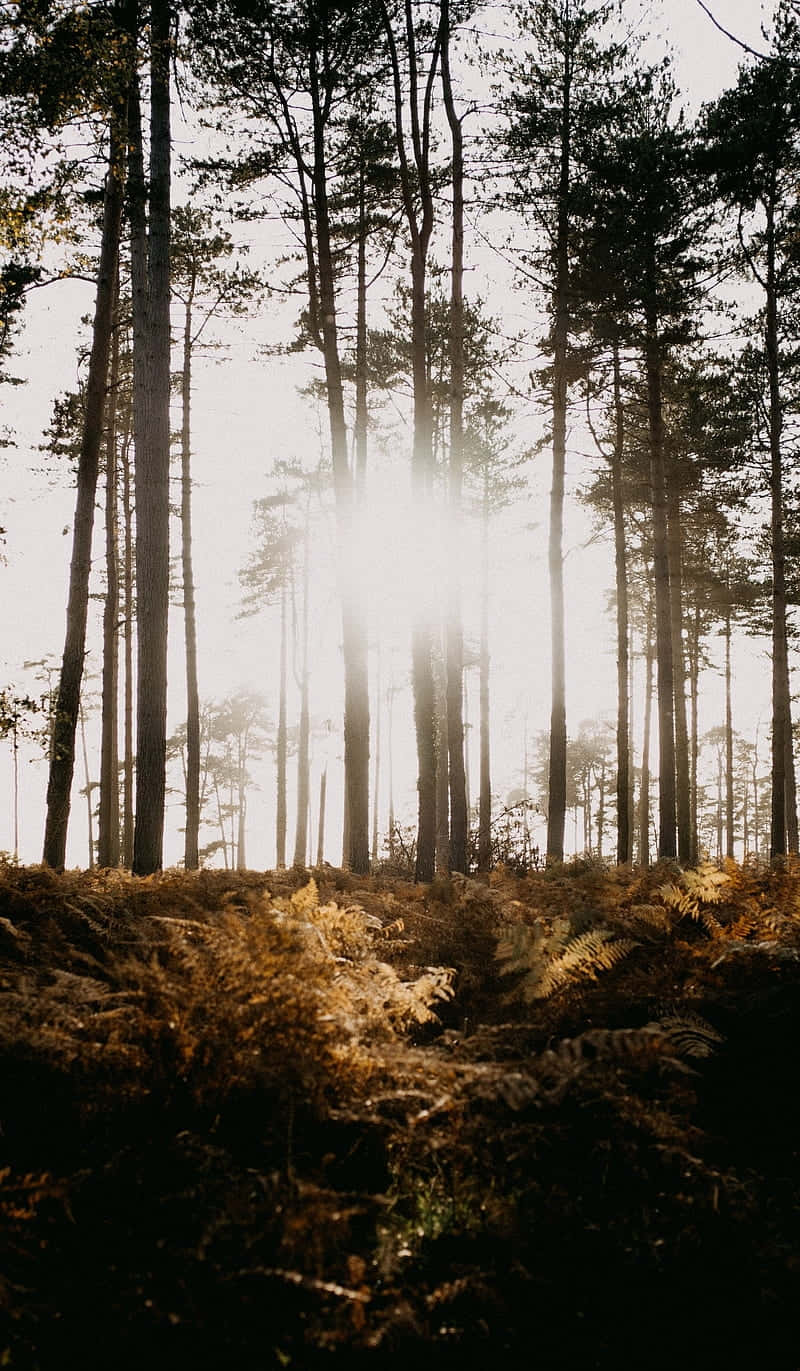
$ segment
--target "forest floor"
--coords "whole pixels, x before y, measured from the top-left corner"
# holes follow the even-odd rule
[[[516,878],[501,869],[486,883],[456,877],[421,888],[385,877],[357,878],[338,872],[164,874],[144,881],[113,872],[57,875],[41,868],[0,870],[0,1366],[41,1371],[231,1367],[235,1371],[328,1367],[521,1368],[800,1367],[800,872],[730,866],[685,872],[664,864],[647,872],[582,865]]]

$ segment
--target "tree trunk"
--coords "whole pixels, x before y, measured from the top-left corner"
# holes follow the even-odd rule
[[[388,845],[390,861],[394,859],[396,846],[395,833],[396,820],[394,802],[393,767],[393,724],[394,702],[394,685],[391,678],[388,695],[388,734],[387,741],[388,763]]]
[[[787,850],[786,777],[786,757],[791,744],[789,723],[790,709],[788,694],[788,655],[786,625],[785,545],[783,503],[782,432],[782,408],[780,390],[780,367],[775,256],[775,195],[767,205],[766,243],[767,253],[765,346],[769,388],[769,414],[771,517],[772,591],[772,783],[770,849],[771,858],[784,857]]]
[[[337,522],[343,631],[343,651],[345,682],[344,741],[348,823],[348,864],[352,870],[363,875],[369,872],[369,725],[368,646],[364,597],[353,555],[354,484],[349,464],[337,325],[336,278],[332,249],[328,199],[324,99],[320,89],[315,50],[310,55],[310,80],[314,145],[313,193],[316,229],[321,338],[326,383]],[[305,174],[301,158],[300,175]]]
[[[79,719],[84,777],[84,791],[87,807],[88,861],[88,869],[93,869],[95,864],[94,855],[93,814],[92,794],[93,790],[90,774],[85,721],[85,713],[82,699],[79,703]]]
[[[367,341],[367,299],[366,252],[368,229],[366,210],[366,181],[365,154],[362,142],[359,166],[357,272],[354,444],[355,452],[355,492],[357,503],[362,504],[365,497],[368,432]]]
[[[446,666],[437,642],[434,663],[434,684],[436,699],[436,872],[440,876],[450,871],[449,785],[447,698]]]
[[[122,847],[122,864],[128,870],[132,868],[134,821],[133,803],[134,783],[133,716],[133,636],[135,609],[133,548],[134,544],[132,488],[130,455],[131,441],[131,411],[129,403],[127,411],[126,430],[122,446],[123,503],[124,533],[123,568],[125,617],[124,622],[124,743]]]
[[[652,713],[653,685],[653,658],[652,609],[648,613],[646,633],[645,668],[645,697],[642,744],[642,754],[639,809],[639,863],[644,867],[648,867],[650,863],[649,823],[650,797],[650,744]]]
[[[189,283],[185,306],[181,390],[182,423],[181,434],[181,538],[187,707],[186,776],[186,819],[184,853],[185,870],[196,870],[199,866],[200,784],[200,715],[198,678],[196,606],[193,573],[191,461],[191,377],[194,280]]]
[[[297,800],[295,841],[293,865],[297,867],[305,867],[308,856],[308,818],[310,798],[310,726],[309,703],[309,594],[310,572],[310,535],[307,523],[304,544],[302,621],[301,629],[302,639],[302,650],[300,681],[300,714],[298,740],[297,773]]]
[[[371,858],[373,865],[378,861],[379,798],[381,767],[381,665],[379,652],[376,674],[375,713],[375,751],[373,785],[372,837]]]
[[[100,867],[118,867],[120,858],[120,836],[118,740],[119,630],[120,604],[119,586],[117,416],[120,361],[118,273],[115,289],[115,312],[110,371],[106,450],[105,546],[106,588],[103,616],[103,653],[100,788],[98,823],[98,863]]]
[[[137,195],[131,201],[132,257],[137,259],[134,281],[134,371],[137,620],[138,637],[136,802],[133,867],[136,875],[148,875],[162,866],[165,799],[168,610],[169,606],[170,420],[170,0],[152,0],[150,35],[150,159],[148,229],[145,242],[144,205],[141,193],[141,120],[135,119],[132,144],[137,162]]]
[[[64,646],[55,712],[52,754],[49,773],[43,863],[60,870],[64,868],[75,753],[75,741],[84,664],[95,503],[112,330],[123,199],[123,176],[124,120],[118,111],[110,122],[109,162],[104,195],[104,211],[91,349],[79,462]]]
[[[479,666],[479,813],[478,836],[478,870],[484,872],[490,870],[492,847],[491,820],[490,726],[490,657],[489,634],[489,516],[490,502],[489,469],[488,461],[484,469],[481,541],[481,600]]]
[[[238,791],[237,800],[237,814],[236,869],[243,872],[246,868],[246,805],[247,775],[246,771],[248,747],[248,733],[246,729],[239,739],[238,765],[237,770]]]
[[[426,289],[427,258],[434,217],[429,161],[432,91],[437,69],[442,33],[442,15],[426,75],[421,116],[419,104],[419,77],[412,0],[405,0],[404,11],[409,77],[409,109],[414,166],[409,165],[403,121],[403,101],[400,65],[393,28],[384,0],[379,0],[391,63],[397,148],[404,210],[411,241],[411,350],[413,393],[413,437],[412,470],[413,498],[421,522],[430,506],[433,471],[433,431],[426,349],[427,320]],[[419,606],[412,634],[412,677],[418,769],[418,817],[415,880],[428,882],[434,875],[436,842],[436,779],[435,700],[432,660],[432,632],[428,614]]]
[[[322,867],[324,859],[324,849],[326,806],[327,778],[327,765],[322,770],[320,778],[318,815],[317,867]]]
[[[450,66],[450,21],[449,0],[441,0],[441,55],[443,98],[451,135],[452,157],[451,179],[453,199],[452,212],[452,250],[449,348],[450,382],[449,433],[449,480],[448,484],[450,545],[448,555],[448,598],[446,628],[446,700],[450,822],[449,843],[449,864],[452,871],[466,873],[468,821],[464,753],[463,690],[463,630],[458,552],[460,537],[463,473],[464,409],[464,311],[463,288],[464,260],[464,167],[462,126],[454,107]]]
[[[288,635],[287,620],[287,592],[284,584],[281,589],[280,614],[279,698],[278,727],[276,745],[277,794],[276,799],[276,865],[279,870],[284,869],[286,864],[287,800],[287,639]]]
[[[696,601],[689,646],[690,706],[690,796],[691,818],[691,862],[696,863],[699,857],[698,834],[698,773],[699,751],[699,691],[701,622],[700,624],[700,603]]]
[[[691,861],[691,816],[690,771],[687,718],[686,707],[686,675],[683,632],[682,562],[683,558],[683,543],[677,475],[673,464],[672,478],[668,483],[667,508],[667,531],[674,688],[674,712],[677,842],[679,860],[686,865]]]
[[[569,213],[571,134],[571,58],[569,41],[565,40],[560,137],[560,164],[555,251],[555,269],[553,349],[553,470],[550,502],[549,563],[551,614],[551,707],[547,841],[547,862],[561,862],[564,858],[564,832],[566,809],[567,746],[566,711],[563,537],[567,404],[567,360],[569,325]]]
[[[626,540],[622,475],[624,448],[624,411],[622,401],[619,347],[615,340],[613,350],[615,438],[611,462],[615,555],[617,654],[617,717],[616,740],[617,762],[616,790],[617,804],[617,860],[620,865],[631,861],[630,773],[629,666],[628,644],[629,638],[629,619]]]
[[[728,604],[725,616],[725,755],[726,787],[726,855],[730,860],[734,858],[734,783],[732,701],[731,646],[731,612]]]
[[[662,359],[655,312],[649,308],[647,323],[646,355],[653,538],[653,565],[656,620],[656,652],[658,691],[659,775],[659,822],[658,855],[664,858],[676,858],[676,773],[674,715],[674,682],[671,603],[669,573],[667,503],[662,406]]]
[[[790,854],[798,854],[798,822],[796,792],[796,776],[794,759],[791,694],[787,643],[786,675],[785,692],[787,717],[786,734],[786,760],[785,764],[786,786],[787,849]]]

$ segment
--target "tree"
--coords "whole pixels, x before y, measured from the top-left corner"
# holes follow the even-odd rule
[[[464,270],[464,157],[462,121],[455,108],[451,67],[451,16],[449,0],[441,0],[441,64],[443,99],[451,137],[452,159],[451,179],[453,196],[451,248],[449,465],[449,524],[452,547],[457,546],[460,527],[464,461],[465,333],[463,280]],[[456,561],[451,549],[448,565],[449,586],[446,619],[446,707],[450,811],[449,860],[450,870],[466,873],[468,828],[464,745],[463,700],[464,652],[460,589]]]
[[[412,0],[403,0],[398,17],[392,15],[385,0],[378,0],[391,63],[396,138],[402,199],[410,243],[411,299],[410,323],[413,400],[412,478],[417,519],[423,524],[431,504],[433,476],[433,432],[430,389],[426,360],[428,258],[434,222],[434,180],[431,160],[433,95],[441,51],[443,20],[431,33],[415,15]],[[436,716],[432,650],[432,629],[426,612],[419,606],[412,634],[412,675],[418,770],[418,809],[415,877],[420,881],[430,881],[434,876],[436,845]],[[407,84],[404,92],[401,47],[406,66]]]
[[[122,216],[128,90],[130,63],[130,38],[120,24],[119,37],[122,59],[117,82],[112,84],[110,99],[108,169],[104,194],[102,235],[98,270],[92,345],[87,382],[80,456],[67,611],[67,623],[56,707],[54,739],[49,774],[43,862],[58,869],[64,866],[85,647],[94,510],[103,427]]]
[[[680,534],[673,502],[673,531],[670,539],[668,461],[664,413],[664,374],[672,350],[692,337],[696,279],[705,232],[705,220],[699,209],[696,175],[690,156],[691,136],[680,115],[674,115],[675,88],[667,72],[647,68],[632,75],[617,96],[610,123],[598,127],[586,157],[590,167],[589,186],[595,212],[588,241],[607,280],[628,339],[635,344],[643,359],[648,433],[658,699],[659,770],[659,856],[677,856],[676,701],[675,655],[680,626],[673,615],[673,598],[678,604]],[[681,737],[681,857],[689,859],[688,788],[684,731]],[[679,678],[677,690],[683,708],[683,685]]]
[[[150,12],[150,158],[147,202],[146,206],[138,82],[134,83],[129,141],[129,214],[131,233],[133,313],[137,622],[138,626],[136,785],[133,872],[146,876],[162,867],[165,789],[167,680],[167,630],[169,597],[170,335],[170,76],[171,20],[170,0],[152,0]]]
[[[192,32],[204,51],[207,68],[226,97],[264,126],[263,144],[250,163],[256,174],[275,172],[291,187],[299,212],[304,255],[308,306],[304,319],[305,337],[321,352],[324,369],[337,519],[345,684],[345,777],[350,865],[357,873],[369,870],[369,706],[366,620],[361,583],[352,555],[355,508],[355,484],[349,460],[340,350],[337,266],[331,192],[333,116],[338,107],[368,83],[378,20],[371,10],[334,6],[313,0],[299,14],[267,3],[258,6],[225,0],[195,9]]]
[[[768,384],[767,420],[770,462],[772,597],[772,775],[771,856],[780,858],[787,852],[787,756],[792,738],[786,621],[786,572],[783,449],[784,406],[781,390],[781,313],[798,284],[796,187],[800,166],[800,26],[793,3],[782,0],[774,21],[769,60],[741,67],[736,88],[725,93],[706,113],[706,127],[710,142],[709,162],[720,198],[733,209],[741,256],[750,276],[763,291],[762,333]]]
[[[513,164],[514,203],[534,219],[542,245],[526,252],[526,262],[543,273],[552,322],[546,346],[553,359],[548,373],[552,419],[552,475],[548,552],[551,606],[551,706],[547,860],[563,861],[566,805],[567,755],[563,541],[570,332],[573,326],[572,280],[575,186],[581,175],[580,146],[587,125],[594,123],[604,98],[603,84],[611,69],[612,57],[600,49],[596,35],[610,17],[611,5],[590,0],[538,0],[520,12],[522,30],[534,49],[513,66],[514,93],[506,106],[510,124],[506,136]],[[612,59],[620,60],[619,48]]]
[[[221,316],[242,315],[256,291],[263,287],[259,276],[237,263],[223,267],[235,250],[230,235],[213,222],[210,214],[191,206],[181,206],[172,211],[171,290],[183,307],[181,390],[181,549],[185,642],[187,709],[186,815],[184,865],[188,871],[198,867],[200,752],[199,689],[197,666],[197,630],[192,545],[191,450],[191,396],[193,355],[211,321]]]

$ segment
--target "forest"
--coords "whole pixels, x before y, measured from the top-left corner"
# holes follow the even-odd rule
[[[739,5],[608,0],[0,0],[0,330],[3,628],[0,722],[5,816],[0,839],[0,1366],[284,1366],[506,1365],[796,1368],[800,893],[793,673],[796,657],[800,248],[800,3],[765,3],[758,22]]]

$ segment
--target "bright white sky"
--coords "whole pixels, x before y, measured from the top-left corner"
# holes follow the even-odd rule
[[[237,573],[248,557],[251,501],[269,490],[265,475],[276,458],[298,456],[313,464],[326,421],[296,391],[312,364],[259,356],[259,346],[284,334],[288,318],[270,301],[262,318],[224,329],[227,352],[196,364],[193,408],[195,493],[194,508],[201,695],[219,698],[243,686],[263,690],[276,713],[277,643],[275,619],[237,620],[240,596]],[[80,318],[92,309],[92,291],[80,282],[65,282],[32,295],[25,330],[10,368],[29,384],[3,390],[3,422],[17,430],[18,446],[0,457],[4,494],[0,522],[8,528],[7,563],[0,571],[4,587],[0,681],[34,693],[40,689],[21,668],[25,661],[61,660],[74,491],[42,472],[43,458],[36,450],[57,394],[76,385],[75,339]],[[519,783],[524,736],[546,728],[549,716],[549,637],[546,570],[546,532],[549,459],[542,455],[530,472],[530,490],[514,511],[499,520],[492,543],[493,779],[500,798]],[[567,528],[568,724],[573,733],[584,718],[613,713],[615,686],[613,627],[605,606],[614,574],[609,543],[587,546],[586,515],[571,502]],[[410,555],[401,548],[408,520],[391,518],[405,498],[407,465],[405,439],[391,466],[383,457],[381,483],[374,482],[373,605],[383,625],[383,680],[392,668],[400,685],[408,669],[409,611],[403,595]],[[712,25],[695,0],[632,1],[655,47],[669,39],[676,53],[678,79],[693,105],[712,97],[734,80],[741,52]],[[329,571],[317,588],[314,610],[312,713],[320,719],[341,720],[339,619]],[[768,718],[768,674],[763,645],[739,643],[736,658],[736,722],[746,732]],[[510,331],[535,321],[532,303],[510,290],[507,272],[491,252],[472,250],[473,276],[495,313],[502,312]],[[273,767],[270,759],[254,769],[259,786],[249,804],[248,863],[262,867],[274,863]],[[23,751],[20,857],[28,863],[40,858],[47,767]],[[410,822],[414,813],[414,745],[406,692],[395,709],[395,802],[400,817]],[[761,46],[760,23],[774,8],[751,0],[710,0],[719,22],[756,48]],[[171,623],[170,730],[184,718],[181,616],[175,611]],[[86,865],[86,805],[77,792],[84,779],[78,754],[68,862]],[[330,759],[327,859],[339,861],[341,816],[334,740]],[[0,748],[0,849],[12,849],[10,748]],[[477,545],[467,537],[462,549],[468,634],[476,635]],[[180,794],[173,795],[169,809],[165,863],[177,862],[182,850]],[[717,675],[706,673],[703,729],[721,721],[721,688]],[[576,451],[568,459],[571,489],[585,477],[586,460]],[[92,777],[97,778],[98,717],[89,722]],[[517,430],[525,444],[537,438],[535,413]],[[470,715],[477,721],[477,682],[470,685]],[[311,790],[318,785],[321,751],[317,744]],[[99,672],[97,622],[90,668]],[[381,793],[381,826],[386,822],[385,763]],[[331,562],[322,535],[317,549],[320,563]],[[477,751],[470,758],[474,787],[477,783]]]

